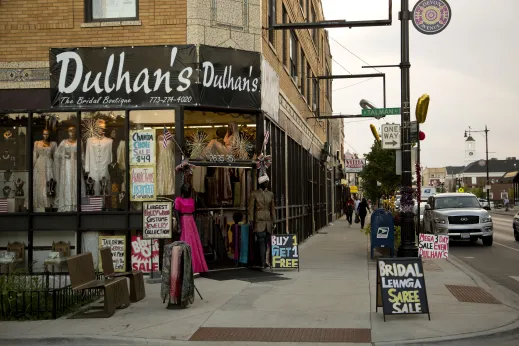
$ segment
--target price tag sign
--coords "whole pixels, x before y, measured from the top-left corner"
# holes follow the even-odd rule
[[[156,143],[156,134],[155,130],[151,129],[145,130],[134,130],[130,132],[130,165],[133,166],[151,165],[155,165]]]

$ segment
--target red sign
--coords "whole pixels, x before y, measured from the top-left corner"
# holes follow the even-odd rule
[[[131,236],[131,259],[132,269],[137,271],[138,270],[146,273],[150,273],[153,265],[153,271],[159,271],[159,239],[144,239],[140,236]],[[151,257],[152,253],[151,246],[153,240],[153,263],[152,265]]]
[[[365,159],[345,159],[345,171],[348,172],[357,172],[355,173],[361,172],[365,164]]]

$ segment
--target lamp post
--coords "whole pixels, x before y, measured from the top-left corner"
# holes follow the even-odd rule
[[[489,192],[490,188],[489,169],[488,146],[488,133],[489,131],[486,125],[484,130],[473,130],[469,127],[468,132],[466,129],[464,137],[466,138],[469,137],[471,133],[485,133],[486,161],[485,163],[486,167],[486,182],[485,187],[488,206],[490,206],[490,196]]]

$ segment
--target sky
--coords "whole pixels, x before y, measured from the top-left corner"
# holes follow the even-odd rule
[[[448,0],[452,10],[451,22],[445,30],[435,35],[425,35],[418,32],[410,21],[410,53],[411,119],[415,120],[415,106],[419,97],[425,93],[431,95],[427,120],[420,128],[427,137],[421,143],[421,163],[425,167],[465,166],[465,143],[464,132],[469,126],[476,130],[483,130],[487,124],[489,131],[489,157],[503,159],[514,156],[519,157],[518,123],[513,104],[519,94],[519,46],[517,42],[516,15],[519,11],[519,0]],[[343,67],[353,74],[378,73],[373,69],[363,69],[364,64],[359,58],[371,65],[391,65],[400,63],[400,23],[398,16],[401,4],[400,0],[393,0],[393,23],[391,27],[340,28],[328,29],[332,56],[335,61],[332,66],[333,74],[348,74]],[[367,80],[363,79],[339,79],[333,81],[333,113],[360,114],[359,100],[366,99],[383,108],[382,78]],[[388,0],[322,0],[325,19],[367,20],[387,19]],[[370,119],[345,119],[345,149],[361,155],[370,151],[373,140],[369,125],[373,124],[378,128],[385,123],[400,123],[400,115],[392,115],[380,120]],[[400,68],[380,68],[386,75],[387,107],[400,107]],[[476,159],[485,157],[485,138],[483,133],[474,133],[473,137],[476,141]],[[411,11],[418,0],[409,0]]]

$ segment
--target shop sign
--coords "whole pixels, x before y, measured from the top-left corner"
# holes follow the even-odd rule
[[[449,236],[443,235],[436,235],[420,233],[419,240],[419,255],[421,258],[432,259],[448,259],[449,243]]]
[[[358,187],[356,186],[350,186],[350,193],[358,193]]]
[[[172,202],[145,202],[143,205],[143,236],[145,239],[162,238],[171,238],[172,226]]]
[[[261,109],[272,119],[276,122],[279,122],[279,93],[280,89],[279,82],[279,77],[276,72],[271,66],[266,59],[262,59],[262,67],[261,100]]]
[[[136,166],[130,168],[130,201],[152,201],[156,199],[156,189],[155,191],[156,173],[155,166]]]
[[[132,270],[137,271],[141,271],[145,273],[150,273],[152,268],[154,272],[159,271],[159,239],[146,240],[139,236],[131,236],[131,256]],[[153,242],[153,248],[151,247]]]
[[[130,132],[130,166],[155,165],[156,139],[156,134],[155,130],[135,130]]]
[[[415,5],[412,12],[412,20],[413,24],[418,31],[423,34],[430,35],[437,34],[444,30],[450,23],[452,12],[450,5],[446,0],[420,0]]]
[[[115,272],[126,272],[126,253],[125,255],[126,247],[126,237],[123,235],[120,236],[99,236],[99,250],[103,247],[110,247],[112,255],[112,259]],[[102,261],[99,261],[99,270],[103,272],[102,265]]]
[[[248,51],[233,49],[200,45],[199,49],[200,67],[200,104],[210,106],[220,106],[228,108],[261,109],[261,57],[260,53]]]
[[[233,49],[200,45],[197,59],[197,45],[185,45],[171,46],[114,47],[60,48],[50,48],[50,74],[51,104],[54,109],[89,109],[197,105],[257,109],[261,108],[261,69],[259,53]]]
[[[362,170],[365,164],[365,159],[357,159],[353,158],[351,159],[345,159],[345,171],[348,173],[360,173]]]
[[[424,314],[429,314],[429,310],[422,262],[420,258],[380,258],[377,262],[377,302],[376,307],[382,307],[385,321],[385,315]]]
[[[271,246],[272,268],[288,268],[299,269],[299,264],[298,247],[297,236],[292,234],[286,234],[282,235],[271,235]]]

